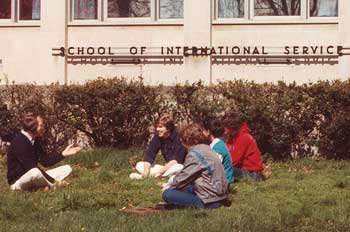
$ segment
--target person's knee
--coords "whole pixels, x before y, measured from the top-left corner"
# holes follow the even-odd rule
[[[171,198],[172,192],[170,189],[168,189],[164,191],[162,195],[162,199],[166,202],[168,203],[170,198]]]
[[[138,162],[135,167],[136,169],[139,173],[143,173],[144,167],[144,162],[140,161],[142,162]]]
[[[42,175],[42,172],[38,169],[40,168],[34,168],[30,169],[27,173],[28,174],[34,178],[39,177],[43,176]]]
[[[179,171],[183,169],[184,165],[182,164],[177,163],[172,166],[174,169],[175,170]]]
[[[65,171],[67,174],[68,176],[72,171],[72,167],[69,165],[65,165],[61,167],[65,170]]]

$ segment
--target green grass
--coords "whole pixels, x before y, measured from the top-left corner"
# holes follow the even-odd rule
[[[81,153],[64,161],[73,166],[73,173],[67,180],[71,185],[47,192],[41,190],[34,192],[11,192],[6,182],[6,173],[5,158],[0,156],[0,231],[191,231],[343,231],[350,231],[350,161],[302,160],[291,161],[284,163],[272,163],[271,168],[272,174],[270,178],[263,182],[256,183],[242,180],[231,187],[234,191],[229,195],[233,206],[212,210],[203,210],[189,209],[170,211],[159,214],[142,216],[121,213],[117,210],[124,207],[150,206],[160,202],[161,198],[160,188],[157,184],[160,180],[150,179],[142,181],[130,181],[128,177],[136,161],[142,158],[142,151],[120,151],[104,149]]]

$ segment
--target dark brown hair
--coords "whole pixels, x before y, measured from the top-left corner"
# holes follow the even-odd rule
[[[245,122],[242,115],[239,111],[235,110],[231,110],[231,111],[225,113],[225,114],[222,119],[223,125],[226,128],[231,129],[233,134],[229,136],[234,137],[235,137],[239,131],[243,123]]]
[[[157,122],[157,126],[163,126],[167,128],[170,132],[173,132],[175,129],[175,124],[173,118],[170,114],[163,114],[159,119]]]
[[[37,117],[39,116],[31,112],[27,112],[26,114],[25,112],[22,118],[22,129],[27,132],[35,133],[38,126],[38,124]]]
[[[184,127],[181,131],[181,137],[182,141],[185,146],[192,146],[203,143],[206,141],[206,138],[203,133],[203,129],[202,126],[196,123],[192,124],[190,124]]]
[[[202,125],[204,129],[210,131],[208,132],[216,138],[222,137],[224,133],[224,128],[223,124],[220,119],[215,118],[213,119],[207,118],[202,121]]]

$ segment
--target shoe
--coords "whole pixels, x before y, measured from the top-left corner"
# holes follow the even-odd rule
[[[134,180],[138,180],[143,179],[143,176],[141,174],[135,173],[131,173],[129,176],[130,179]]]

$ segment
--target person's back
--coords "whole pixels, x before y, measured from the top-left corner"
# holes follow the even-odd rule
[[[209,203],[225,199],[228,196],[226,195],[227,191],[228,183],[226,178],[226,174],[220,159],[207,144],[200,144],[192,147],[186,157],[185,164],[186,166],[186,160],[196,159],[200,162],[199,164],[204,170],[198,178],[194,182],[194,192],[201,198],[204,203]],[[200,157],[204,157],[203,161]],[[212,191],[208,191],[209,188]]]
[[[224,205],[223,201],[227,199],[227,193],[228,185],[224,169],[219,158],[209,146],[202,143],[205,141],[205,137],[203,133],[203,128],[197,124],[191,124],[183,129],[181,138],[184,145],[188,150],[184,163],[184,168],[175,177],[172,182],[163,189],[164,192],[162,196],[165,202],[172,204],[186,206],[192,206],[200,208],[216,208]]]
[[[217,138],[211,143],[210,147],[223,159],[221,161],[225,171],[228,183],[228,184],[232,184],[234,181],[234,176],[231,158],[230,154],[228,150],[224,141],[218,138]]]
[[[230,184],[234,182],[234,176],[231,158],[230,154],[228,150],[224,141],[220,139],[224,134],[224,128],[222,122],[218,119],[210,119],[208,118],[204,120],[203,119],[202,124],[204,134],[210,141],[210,146],[216,153],[219,156],[225,171],[228,183]]]
[[[7,153],[7,179],[9,184],[11,185],[24,174],[28,171],[27,169],[20,160],[21,158],[17,156],[19,155],[17,154],[25,154],[27,155],[26,159],[31,161],[31,163],[36,162],[38,158],[35,155],[34,148],[28,139],[21,133],[20,133],[16,135],[12,141]],[[32,164],[27,164],[30,165]]]

